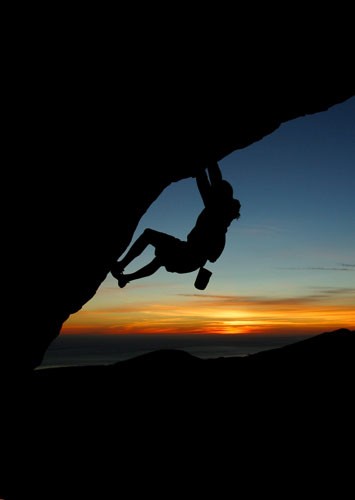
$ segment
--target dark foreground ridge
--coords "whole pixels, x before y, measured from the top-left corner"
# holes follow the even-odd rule
[[[116,498],[117,489],[126,488],[138,494],[165,492],[166,481],[171,482],[170,487],[178,488],[192,481],[206,485],[205,481],[229,467],[228,481],[238,480],[253,481],[256,461],[259,472],[268,475],[277,468],[278,474],[289,474],[297,457],[302,457],[302,471],[328,461],[330,452],[339,455],[341,446],[352,446],[354,414],[353,405],[353,388],[355,332],[344,328],[285,346],[245,357],[201,359],[179,350],[159,350],[111,365],[103,366],[51,368],[34,371],[31,381],[13,388],[12,400],[3,406],[2,439],[3,481],[0,490],[0,498],[56,498],[49,495],[53,488],[67,499],[75,492],[74,498],[86,498],[89,493],[98,491],[100,499]]]

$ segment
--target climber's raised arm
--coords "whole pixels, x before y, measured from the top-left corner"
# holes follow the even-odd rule
[[[214,162],[207,166],[209,178],[212,185],[219,183],[222,181],[222,174],[219,166],[217,162]]]
[[[209,202],[208,201],[210,194],[211,185],[208,178],[206,171],[203,168],[196,176],[196,181],[200,194],[205,205]]]

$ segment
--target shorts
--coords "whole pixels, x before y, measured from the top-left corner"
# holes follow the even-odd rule
[[[207,260],[203,254],[197,249],[193,247],[187,242],[174,237],[173,236],[164,234],[160,239],[159,243],[156,247],[155,256],[159,258],[162,264],[168,272],[185,273],[193,272],[203,266]]]

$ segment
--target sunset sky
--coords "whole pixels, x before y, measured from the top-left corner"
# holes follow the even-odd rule
[[[242,203],[241,217],[229,227],[225,251],[217,262],[205,266],[214,273],[206,290],[201,292],[194,288],[195,273],[181,275],[169,273],[162,267],[154,276],[130,283],[123,289],[118,288],[116,280],[109,274],[94,298],[64,324],[62,333],[214,333],[315,334],[343,327],[355,330],[355,97],[324,112],[297,119],[282,125],[277,131],[245,149],[236,151],[219,162],[223,175],[233,186],[235,195]],[[172,234],[184,240],[193,226],[203,205],[193,178],[170,185],[147,212],[138,227],[133,240],[147,227]],[[154,256],[151,248],[125,269],[129,273],[148,262]]]

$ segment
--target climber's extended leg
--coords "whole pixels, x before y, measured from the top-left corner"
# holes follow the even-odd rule
[[[156,246],[157,241],[162,233],[148,228],[143,231],[143,232],[133,244],[125,256],[119,261],[114,264],[111,270],[111,274],[117,279],[124,270],[126,266],[142,253],[149,244]]]
[[[133,273],[127,274],[119,274],[117,278],[118,282],[118,286],[121,288],[125,287],[128,282],[149,276],[155,273],[162,265],[161,260],[156,256],[150,263]]]

